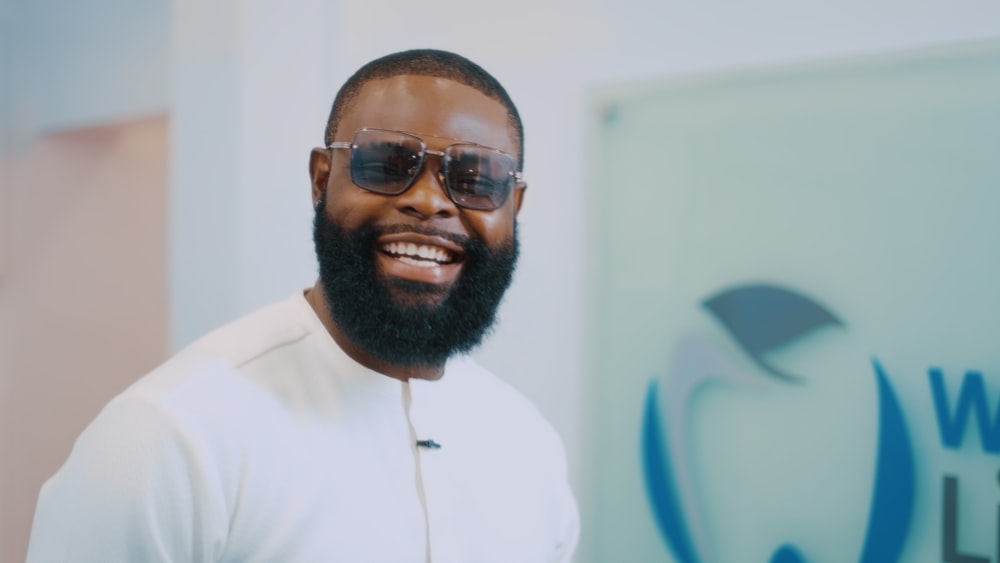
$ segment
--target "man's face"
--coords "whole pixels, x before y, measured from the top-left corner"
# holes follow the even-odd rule
[[[334,321],[356,345],[384,361],[427,365],[440,362],[453,352],[466,351],[476,344],[492,323],[497,304],[510,281],[516,255],[515,219],[524,191],[517,188],[501,208],[489,212],[456,207],[438,181],[439,157],[429,156],[413,185],[401,195],[383,195],[364,190],[352,184],[348,165],[350,150],[315,151],[311,163],[314,201],[320,204],[317,210],[316,241],[322,280]],[[355,130],[364,127],[411,132],[422,138],[430,150],[441,150],[457,141],[472,142],[515,154],[519,151],[503,105],[470,87],[445,79],[408,75],[367,82],[338,125],[336,141],[349,141]]]

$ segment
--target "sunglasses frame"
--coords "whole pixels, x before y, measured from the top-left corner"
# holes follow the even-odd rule
[[[516,170],[508,172],[513,181],[510,189],[499,204],[491,207],[475,206],[461,201],[455,196],[445,173],[448,161],[445,157],[448,151],[456,147],[469,146],[495,153],[511,159],[516,165],[517,159],[508,153],[491,147],[471,142],[459,142],[449,145],[442,151],[429,149],[426,142],[416,134],[404,131],[364,127],[355,131],[351,141],[333,141],[326,148],[331,150],[338,149],[347,149],[352,151],[360,146],[356,141],[359,135],[366,132],[390,133],[414,139],[419,142],[421,149],[419,153],[420,160],[415,172],[408,180],[403,188],[398,191],[384,192],[361,185],[354,179],[354,168],[350,167],[352,183],[364,190],[383,195],[401,195],[413,186],[427,162],[427,155],[438,156],[442,163],[436,175],[445,192],[454,204],[462,208],[480,211],[492,211],[500,208],[509,200],[510,196],[519,186],[525,184],[522,171]]]

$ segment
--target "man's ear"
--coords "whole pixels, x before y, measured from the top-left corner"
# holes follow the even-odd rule
[[[327,186],[330,170],[330,150],[318,147],[311,150],[309,165],[309,172],[311,180],[312,201],[314,208],[322,198]]]
[[[520,183],[515,186],[514,194],[513,192],[515,211],[515,216],[519,213],[523,200],[524,195],[527,187],[527,183]]]

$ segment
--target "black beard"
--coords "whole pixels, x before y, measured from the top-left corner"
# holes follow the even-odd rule
[[[314,223],[314,242],[319,265],[319,276],[333,320],[351,342],[375,358],[392,365],[404,367],[441,366],[453,355],[470,352],[483,340],[495,323],[497,309],[512,280],[519,250],[516,230],[510,241],[493,251],[480,241],[422,228],[380,229],[368,226],[349,233],[328,218],[321,201],[317,207]],[[462,246],[466,255],[462,271],[450,290],[419,282],[387,279],[379,274],[375,264],[377,238],[383,234],[402,231],[415,232],[446,237]],[[403,303],[393,295],[393,291],[415,298],[416,304]]]

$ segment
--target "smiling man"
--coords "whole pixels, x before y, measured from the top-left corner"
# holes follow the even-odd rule
[[[466,356],[493,326],[497,307],[512,278],[518,251],[515,219],[523,199],[523,131],[517,110],[502,86],[479,66],[453,53],[420,49],[386,56],[362,67],[338,92],[326,130],[326,147],[314,149],[309,160],[319,278],[314,286],[224,327],[198,341],[116,397],[79,438],[67,462],[41,491],[29,551],[29,561],[155,561],[463,563],[570,561],[578,533],[577,510],[567,483],[563,446],[554,431],[527,400]]]

